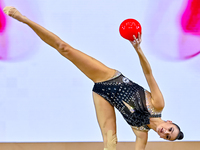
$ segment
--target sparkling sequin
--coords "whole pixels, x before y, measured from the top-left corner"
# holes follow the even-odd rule
[[[134,111],[135,111],[133,107],[132,106],[129,110],[132,112],[130,113],[134,113]]]
[[[129,79],[125,77],[122,79],[124,83],[129,83]]]
[[[148,132],[150,130],[144,127],[145,126],[138,127],[132,126],[132,128],[137,130],[142,131]]]

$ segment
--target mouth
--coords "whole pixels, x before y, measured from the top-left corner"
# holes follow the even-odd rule
[[[163,132],[163,128],[161,128],[160,131],[161,134]]]

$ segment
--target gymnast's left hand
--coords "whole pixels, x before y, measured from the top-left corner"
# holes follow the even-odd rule
[[[133,46],[134,47],[136,51],[140,49],[140,44],[142,40],[141,39],[141,35],[138,31],[138,38],[135,37],[135,35],[133,35],[134,40],[132,41],[130,41]]]

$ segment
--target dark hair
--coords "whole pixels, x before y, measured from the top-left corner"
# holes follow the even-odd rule
[[[180,128],[177,124],[173,123],[177,128],[178,128],[179,132],[175,140],[182,140],[184,137],[184,135]]]

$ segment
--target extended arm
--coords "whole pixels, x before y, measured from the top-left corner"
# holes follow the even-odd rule
[[[134,37],[135,41],[130,41],[133,46],[135,49],[138,55],[142,69],[148,84],[151,92],[152,99],[152,103],[154,107],[158,110],[162,110],[164,107],[164,99],[160,90],[158,86],[156,80],[155,82],[154,76],[153,76],[151,67],[142,50],[140,46],[141,41],[141,37],[139,33],[138,34],[138,38],[137,40],[135,36]]]
[[[135,149],[136,150],[145,150],[146,144],[147,144],[148,136],[148,132],[139,131],[135,129],[132,128],[132,129],[136,136]]]

